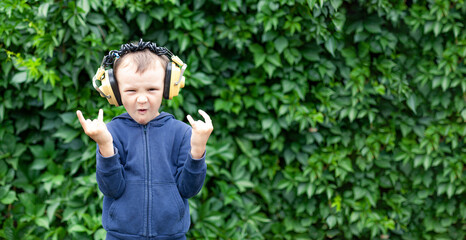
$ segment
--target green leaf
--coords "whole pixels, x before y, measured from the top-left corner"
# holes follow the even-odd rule
[[[153,7],[149,13],[150,17],[151,17],[158,20],[158,21],[162,21],[165,16],[167,15],[167,11],[162,7]],[[196,3],[198,2],[197,0]]]
[[[70,142],[80,134],[80,131],[67,127],[61,127],[51,136],[56,137],[63,139],[65,143],[66,143]]]
[[[307,0],[308,5],[311,10],[312,10],[317,0]]]
[[[263,119],[262,122],[262,129],[264,130],[269,129],[272,125],[274,121],[272,118],[267,118],[269,119]]]
[[[440,32],[442,28],[442,26],[440,22],[436,21],[434,24],[434,31],[435,37],[436,35],[437,37]]]
[[[235,182],[238,187],[241,193],[242,192],[244,191],[248,188],[254,188],[255,185],[250,181],[246,180],[240,180]]]
[[[57,209],[60,205],[60,202],[54,202],[56,203],[52,203],[47,209],[47,214],[48,220],[50,223],[53,219],[55,213]]]
[[[282,65],[281,60],[279,54],[270,54],[272,55],[268,55],[267,60],[274,65],[278,67],[281,67]]]
[[[152,21],[152,17],[151,19],[147,14],[143,13],[138,14],[138,15],[136,20],[139,27],[142,32],[142,33],[146,34],[145,33],[147,29],[150,25]]]
[[[379,22],[377,21],[368,21],[364,23],[364,26],[367,31],[371,33],[380,33],[381,31],[381,27]]]
[[[325,43],[325,46],[327,50],[331,53],[332,56],[335,56],[335,50],[337,46],[337,43],[335,39],[336,38],[330,37],[329,38]]]
[[[36,218],[35,220],[35,224],[36,224],[41,227],[43,227],[47,229],[49,229],[49,219],[48,221],[47,217],[39,217],[41,218]]]
[[[339,162],[339,166],[343,168],[344,169],[349,172],[353,172],[352,163],[351,165],[351,160],[349,159],[345,159],[343,160],[342,160]]]
[[[337,11],[340,6],[342,5],[343,0],[330,0],[330,2],[333,8]]]
[[[330,215],[326,220],[327,223],[330,229],[332,229],[336,224],[336,217],[332,215]]]
[[[265,55],[264,50],[261,45],[255,44],[254,44],[249,47],[250,50],[253,54],[255,65],[255,67],[258,67],[264,63],[266,58],[266,53]]]
[[[0,201],[2,204],[6,205],[11,204],[16,201],[18,200],[16,196],[16,193],[13,191],[8,191],[8,192]]]
[[[303,52],[303,57],[306,59],[310,61],[314,61],[316,62],[320,61],[320,58],[318,50],[311,48],[306,48]]]
[[[24,83],[25,82],[29,82],[28,75],[28,73],[26,72],[20,72],[16,73],[13,77],[11,81],[11,83],[16,84]]]
[[[38,9],[38,15],[42,17],[47,18],[48,13],[48,9],[50,5],[50,3],[44,3],[40,4],[40,5]]]
[[[45,92],[43,95],[44,103],[44,109],[46,109],[52,105],[57,101],[57,95],[56,97],[53,93],[49,92]]]
[[[265,63],[262,65],[264,69],[267,73],[270,78],[274,72],[276,68],[275,66],[269,63]]]
[[[350,122],[354,122],[353,121],[355,118],[357,114],[357,112],[355,108],[353,107],[351,108],[350,108],[349,112],[349,116]]]
[[[353,189],[354,195],[354,199],[357,200],[361,198],[366,195],[366,190],[362,189],[364,188],[358,187],[354,187]]]
[[[179,39],[180,49],[181,52],[185,51],[190,43],[190,40],[188,35],[181,35],[183,36]]]
[[[455,191],[455,186],[451,183],[449,183],[447,188],[447,192],[446,190],[448,198],[451,198],[453,195]]]
[[[279,52],[277,53],[281,53],[285,50],[284,49],[288,47],[288,41],[285,37],[281,36],[274,41],[275,49]]]
[[[79,7],[83,10],[86,15],[90,10],[90,7],[89,0],[78,0],[77,5]]]
[[[407,103],[410,109],[415,113],[416,113],[417,102],[417,98],[415,94],[410,94],[412,95],[408,98]]]
[[[91,13],[93,12],[89,13],[86,19],[89,23],[96,25],[102,25],[106,23],[105,19],[103,15],[96,13]]]
[[[332,19],[332,21],[335,26],[337,30],[338,31],[342,31],[344,25],[346,20],[346,16],[344,14],[337,12]],[[339,1],[339,4],[341,4],[341,0],[337,0]],[[330,1],[333,2],[335,1]]]
[[[74,225],[73,225],[69,228],[68,229],[69,232],[86,232],[87,230],[84,226],[76,224]]]

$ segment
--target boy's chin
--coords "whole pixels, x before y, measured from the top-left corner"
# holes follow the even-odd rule
[[[146,113],[147,114],[142,115],[136,112],[134,117],[131,113],[130,115],[133,119],[134,120],[138,123],[142,125],[146,125],[147,123],[156,118],[159,114],[160,113],[152,114],[150,115]]]

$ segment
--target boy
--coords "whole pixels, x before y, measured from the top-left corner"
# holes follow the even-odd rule
[[[204,111],[198,110],[206,121],[195,121],[188,114],[187,118],[192,127],[180,121],[174,119],[173,115],[159,111],[164,90],[164,81],[167,59],[157,55],[152,50],[146,49],[127,53],[115,60],[113,71],[118,84],[121,101],[127,112],[114,118],[106,125],[103,121],[103,110],[99,109],[98,118],[94,120],[84,119],[80,110],[76,113],[85,133],[97,143],[96,162],[96,174],[99,188],[104,195],[102,219],[102,225],[107,231],[107,240],[120,239],[186,239],[185,235],[190,226],[188,198],[196,195],[202,187],[206,175],[205,150],[207,141],[213,129],[211,119]]]

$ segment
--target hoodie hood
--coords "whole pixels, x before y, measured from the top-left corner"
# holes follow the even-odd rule
[[[171,119],[174,119],[174,116],[171,114],[165,112],[161,112],[158,116],[147,123],[147,125],[156,126],[161,126],[166,122]],[[128,113],[124,113],[120,115],[113,118],[113,120],[118,119],[124,119],[128,120],[131,125],[143,126],[144,125],[137,123]]]

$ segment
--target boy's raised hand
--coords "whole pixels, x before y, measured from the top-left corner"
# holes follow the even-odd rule
[[[113,138],[108,130],[106,125],[103,121],[103,111],[104,110],[100,109],[98,114],[98,118],[93,120],[84,118],[82,112],[78,110],[77,112],[77,116],[82,127],[85,133],[99,145],[100,151],[104,157],[108,157],[113,155]]]
[[[210,135],[213,130],[212,122],[208,114],[202,110],[197,111],[204,117],[205,121],[199,120],[195,121],[189,114],[187,118],[192,127],[191,146],[191,154],[194,159],[198,159],[202,157],[205,151],[207,141]]]

